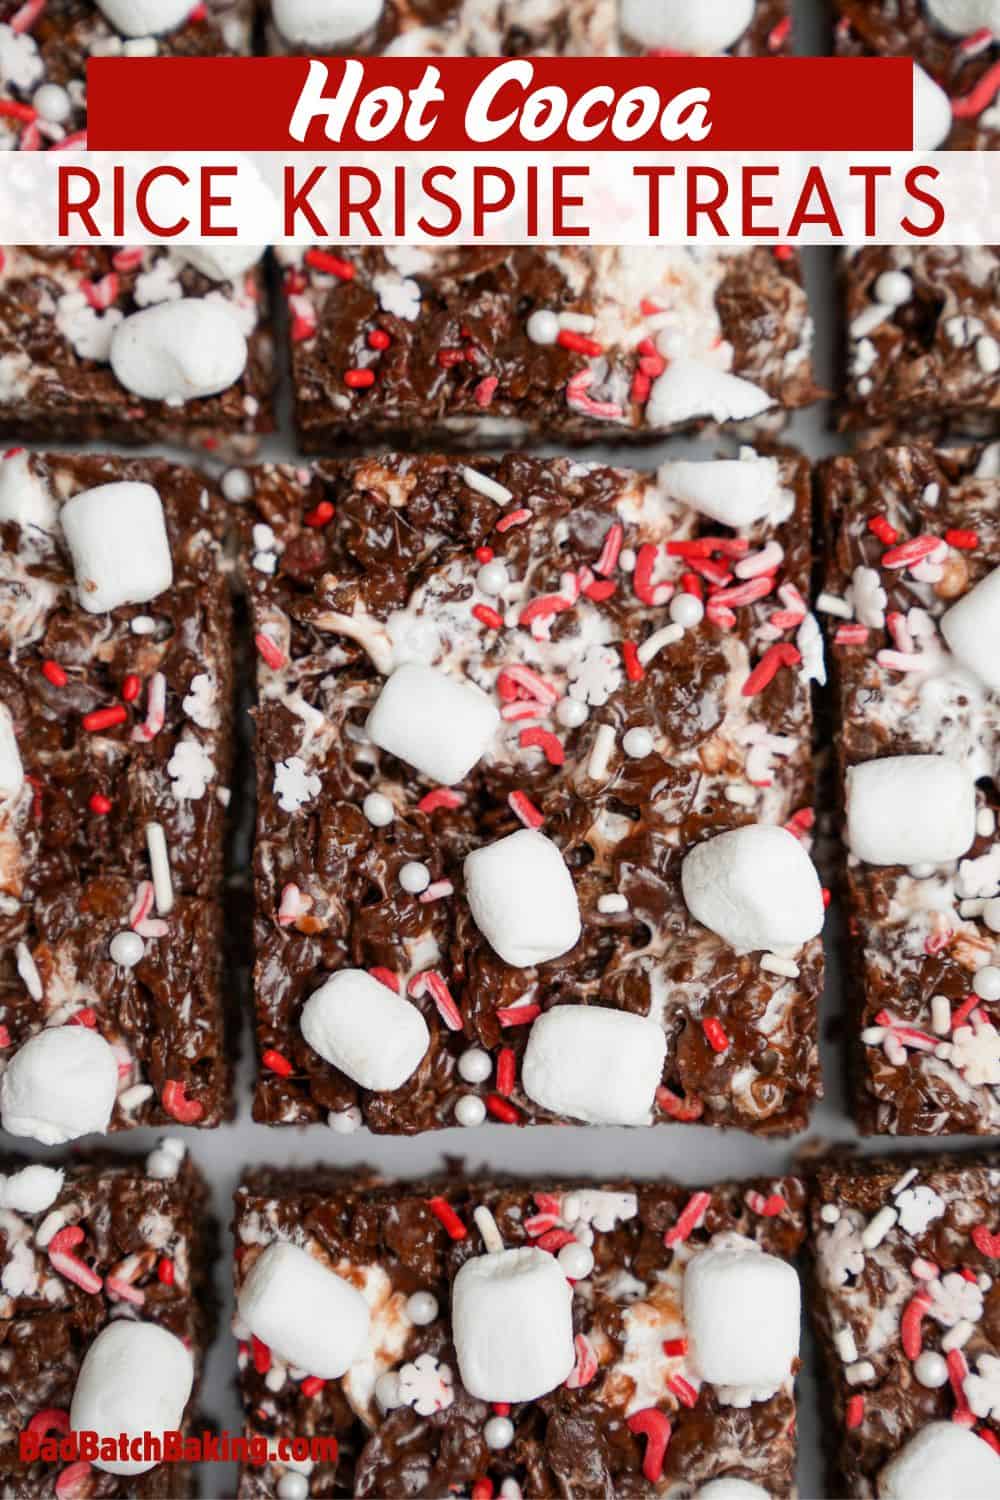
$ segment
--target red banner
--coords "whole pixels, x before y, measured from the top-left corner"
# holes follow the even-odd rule
[[[311,59],[94,58],[88,63],[89,149],[107,151],[367,151],[742,151],[910,151],[913,146],[913,66],[907,59],[691,58],[646,56],[632,59]]]

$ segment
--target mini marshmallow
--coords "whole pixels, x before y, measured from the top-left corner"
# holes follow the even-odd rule
[[[148,602],[171,587],[173,580],[172,560],[160,496],[150,484],[127,481],[100,486],[75,495],[63,506],[60,518],[64,536],[71,553],[82,607],[90,613],[104,613],[125,604]]]
[[[120,1319],[105,1326],[89,1347],[79,1371],[70,1409],[70,1428],[76,1432],[95,1432],[100,1439],[117,1440],[123,1432],[131,1439],[142,1439],[147,1433],[162,1439],[165,1432],[178,1430],[193,1387],[194,1363],[190,1352],[179,1338],[156,1323]],[[117,1476],[137,1476],[154,1467],[155,1460],[108,1460],[94,1458],[94,1467]]]
[[[692,0],[673,0],[666,4],[661,0],[621,0],[621,28],[632,40],[649,49],[665,49],[690,55],[712,55],[724,50],[738,41],[750,25],[754,14],[754,0]]]
[[[1000,694],[1000,654],[997,650],[997,643],[1000,639],[1000,567],[989,574],[945,613],[940,622],[941,631],[953,655],[991,690]]]
[[[179,28],[193,12],[190,0],[97,0],[98,7],[116,30],[126,36],[131,38],[165,34]]]
[[[333,5],[330,0],[273,0],[272,10],[275,26],[288,41],[307,47],[333,47],[352,40],[377,25],[383,10],[383,0],[339,0]]]
[[[359,1291],[306,1251],[290,1243],[278,1242],[269,1245],[255,1262],[238,1296],[238,1314],[248,1329],[287,1363],[324,1379],[340,1378],[363,1352],[368,1341],[370,1322],[369,1306]]]
[[[532,1025],[522,1067],[522,1088],[535,1103],[554,1113],[594,1124],[649,1126],[655,1090],[660,1085],[667,1040],[661,1027],[648,1018],[599,1006],[557,1005],[537,1018]]]
[[[558,848],[546,835],[526,828],[469,854],[464,863],[466,895],[475,923],[500,958],[512,967],[527,968],[559,957],[575,946],[582,930],[575,884]]]
[[[821,886],[814,864],[798,839],[783,828],[759,824],[731,830],[695,846],[684,859],[681,871],[682,892],[691,915],[740,954],[763,950],[792,953],[821,932],[825,913]]]
[[[15,733],[12,715],[4,703],[0,703],[0,798],[12,797],[17,795],[23,785],[24,779],[23,767]]]
[[[753,383],[710,366],[677,358],[654,382],[646,409],[647,426],[665,428],[707,418],[720,422],[749,419],[760,415],[775,404],[771,396]]]
[[[299,1021],[302,1034],[314,1051],[364,1088],[379,1091],[396,1090],[412,1076],[427,1052],[431,1038],[424,1017],[415,1005],[360,969],[345,969],[331,976],[306,1002]]]
[[[452,1290],[452,1330],[461,1380],[469,1394],[482,1400],[514,1402],[537,1399],[564,1383],[575,1364],[571,1287],[553,1256],[534,1248],[518,1248],[472,1258],[464,1263],[456,1275]]]
[[[178,252],[184,261],[210,279],[217,281],[233,281],[242,276],[261,259],[264,250],[260,245],[221,244],[216,245],[186,246],[180,248]]]
[[[658,484],[670,497],[687,505],[713,520],[737,530],[744,530],[762,518],[778,510],[782,501],[782,487],[777,459],[754,456],[736,460],[692,461],[673,461],[662,464],[658,472]],[[687,599],[692,596],[682,595],[678,599]]]
[[[23,1168],[7,1177],[0,1176],[0,1206],[18,1213],[31,1215],[43,1212],[51,1206],[61,1190],[64,1174],[62,1170],[38,1164]]]
[[[925,0],[926,8],[932,20],[942,29],[954,36],[969,36],[984,30],[990,30],[996,35],[1000,34],[1000,0]]]
[[[28,1040],[12,1057],[0,1083],[0,1121],[11,1135],[31,1137],[47,1145],[58,1145],[90,1133],[106,1131],[114,1108],[118,1079],[117,1059],[111,1047],[96,1031],[76,1024],[45,1029]]]
[[[683,1309],[693,1364],[705,1380],[715,1385],[746,1386],[758,1389],[777,1388],[790,1374],[799,1349],[801,1296],[798,1275],[788,1263],[759,1249],[754,1242],[736,1234],[716,1235],[707,1248],[696,1254],[684,1270]]]
[[[236,317],[223,302],[194,297],[160,303],[126,317],[113,331],[109,360],[115,376],[122,386],[140,397],[180,405],[189,400],[218,394],[240,380],[246,367],[249,349]]]
[[[770,1500],[769,1492],[756,1484],[742,1479],[726,1477],[713,1481],[702,1487],[695,1494],[692,1500]]]
[[[878,1478],[878,1494],[881,1500],[939,1500],[948,1496],[969,1500],[995,1500],[1000,1493],[1000,1457],[976,1434],[952,1422],[939,1421],[923,1426],[882,1470]]]
[[[974,781],[967,768],[942,755],[910,755],[884,758],[853,767],[847,772],[847,843],[852,855],[872,865],[936,865],[957,859],[967,852],[975,837],[976,806]]]
[[[478,762],[501,725],[500,715],[488,696],[472,683],[460,681],[440,671],[412,661],[396,668],[388,678],[367,720],[366,730],[372,742],[446,787],[462,780]]]
[[[951,101],[946,91],[915,61],[913,71],[914,149],[918,151],[934,151],[943,145],[951,131],[953,120]]]
[[[36,528],[48,533],[54,528],[56,513],[55,503],[46,483],[30,468],[27,450],[19,450],[0,460],[0,522],[14,521],[24,528]]]

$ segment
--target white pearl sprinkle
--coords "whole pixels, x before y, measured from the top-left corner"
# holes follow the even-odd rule
[[[310,1493],[309,1482],[304,1475],[294,1470],[288,1470],[280,1479],[277,1486],[277,1492],[278,1500],[306,1500]]]
[[[980,998],[988,1002],[994,1002],[1000,999],[1000,967],[991,965],[978,970],[973,979],[973,989]]]
[[[131,626],[132,633],[140,636],[145,636],[153,634],[157,628],[155,619],[147,615],[141,615],[133,618]]]
[[[679,593],[671,601],[669,607],[669,614],[671,621],[686,628],[691,628],[699,624],[704,616],[704,606],[701,600],[693,594],[687,593]]]
[[[945,1385],[949,1378],[948,1366],[944,1358],[935,1351],[925,1350],[918,1357],[914,1363],[914,1374],[918,1382],[926,1388],[936,1389]]]
[[[647,729],[639,727],[628,731],[625,735],[622,742],[623,750],[628,757],[638,759],[644,758],[652,752],[654,744],[653,734]]]
[[[560,329],[560,323],[558,315],[554,311],[547,309],[538,309],[529,316],[526,326],[527,335],[532,342],[542,345],[551,345],[556,342]]]
[[[483,1101],[475,1095],[463,1095],[457,1101],[455,1107],[455,1120],[462,1128],[477,1128],[484,1123],[486,1115],[486,1107]]]
[[[227,470],[222,478],[220,486],[224,498],[231,503],[242,503],[249,499],[252,493],[253,487],[250,476],[245,470],[237,468]]]
[[[110,957],[115,964],[124,968],[132,968],[140,962],[145,952],[145,945],[143,939],[137,932],[129,931],[123,931],[116,934],[112,939],[109,946]]]
[[[368,793],[363,802],[362,809],[365,817],[374,827],[385,827],[393,822],[395,814],[394,806],[390,799],[381,793]]]
[[[501,594],[508,583],[509,579],[506,567],[502,562],[495,560],[483,565],[479,570],[476,578],[477,586],[482,593],[489,596],[497,596]]]
[[[57,84],[50,83],[41,85],[35,92],[31,101],[34,108],[43,119],[51,123],[62,124],[68,119],[72,111],[71,99],[66,89]]]
[[[629,910],[629,903],[626,897],[619,893],[610,893],[599,897],[597,905],[600,913],[608,915],[622,914]]]
[[[579,1281],[587,1277],[593,1269],[595,1259],[590,1249],[576,1241],[565,1245],[559,1252],[557,1257],[560,1267],[569,1279]]]
[[[355,1132],[361,1127],[362,1119],[361,1112],[358,1106],[350,1106],[342,1111],[331,1111],[328,1115],[328,1126],[334,1133],[347,1135]]]
[[[988,901],[984,909],[983,918],[986,925],[992,932],[1000,932],[1000,896]]]
[[[420,1291],[413,1294],[407,1299],[406,1312],[411,1322],[417,1326],[425,1326],[433,1322],[438,1317],[439,1307],[437,1299],[430,1293],[426,1291]]]
[[[421,862],[411,861],[403,865],[399,873],[399,882],[403,889],[410,894],[419,894],[426,890],[430,883],[430,873],[426,865]]]
[[[514,1438],[514,1426],[508,1417],[494,1416],[487,1421],[483,1430],[484,1439],[488,1447],[492,1450],[502,1450],[510,1446]]]
[[[589,709],[585,703],[571,698],[563,698],[556,707],[556,719],[564,728],[576,728],[582,726],[587,720],[589,716]]]
[[[631,548],[625,548],[620,552],[618,561],[619,567],[623,572],[630,573],[635,569],[637,558],[636,552]]]
[[[380,1375],[376,1381],[374,1391],[376,1400],[384,1412],[400,1405],[399,1376],[393,1372],[389,1371]]]
[[[458,1063],[458,1071],[463,1080],[468,1083],[477,1083],[482,1082],[489,1078],[492,1072],[492,1060],[488,1052],[479,1048],[470,1048],[461,1054]]]
[[[1000,371],[1000,342],[991,336],[984,336],[977,340],[975,352],[980,369],[984,374],[991,375]]]
[[[881,274],[876,281],[873,288],[876,301],[887,307],[894,308],[910,300],[913,288],[910,277],[902,271],[890,270]]]

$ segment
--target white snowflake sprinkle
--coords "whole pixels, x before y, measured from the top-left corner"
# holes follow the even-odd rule
[[[321,789],[321,781],[319,776],[307,770],[305,762],[300,757],[293,757],[276,764],[273,789],[283,811],[294,812],[317,797]]]
[[[806,615],[799,628],[796,637],[796,644],[802,658],[799,674],[800,681],[805,685],[814,680],[821,686],[826,683],[827,677],[822,633],[815,615],[810,613]]]
[[[949,1328],[962,1321],[978,1322],[983,1312],[983,1295],[977,1284],[967,1281],[959,1272],[950,1272],[941,1279],[927,1283],[932,1300],[929,1314],[944,1327]]]
[[[570,698],[598,707],[603,706],[621,685],[622,677],[618,654],[608,646],[591,646],[579,661],[569,667],[570,682],[568,692]]]
[[[216,684],[212,673],[198,673],[191,681],[189,692],[185,697],[182,705],[184,713],[198,726],[207,730],[216,729],[219,724],[219,715],[216,703]]]
[[[386,273],[375,277],[372,284],[378,298],[382,311],[406,321],[415,321],[419,318],[421,307],[421,291],[418,283],[410,277],[405,278],[393,273]]]
[[[31,89],[44,75],[45,67],[34,38],[25,33],[15,32],[8,23],[0,24],[0,80],[23,91]]]
[[[826,1286],[832,1288],[845,1284],[850,1277],[860,1275],[864,1268],[864,1250],[859,1230],[846,1215],[838,1220],[829,1233],[820,1237],[819,1246],[821,1278]]]
[[[1000,1357],[988,1354],[979,1355],[976,1368],[977,1373],[968,1375],[964,1383],[964,1391],[969,1405],[974,1414],[983,1419],[991,1418],[1000,1421]]]
[[[83,292],[69,292],[61,296],[57,305],[55,322],[59,332],[70,343],[78,357],[106,363],[109,358],[112,335],[124,316],[116,307],[99,312],[88,304]]]
[[[184,293],[178,278],[178,267],[165,257],[161,257],[149,270],[142,273],[136,278],[134,297],[138,306],[143,307],[180,299]]]
[[[907,1188],[898,1194],[895,1204],[899,1217],[899,1223],[907,1233],[916,1235],[924,1232],[930,1223],[942,1216],[945,1211],[945,1204],[938,1194],[925,1184]]]
[[[885,610],[887,602],[887,594],[881,584],[880,576],[877,570],[863,566],[857,566],[854,571],[851,585],[846,592],[846,596],[853,609],[858,622],[870,628],[881,629],[885,624]]]
[[[976,1027],[969,1025],[959,1027],[953,1034],[947,1056],[953,1067],[962,1073],[966,1082],[972,1086],[988,1085],[993,1086],[1000,1084],[1000,1032],[991,1022],[984,1022]]]
[[[184,739],[178,743],[167,765],[168,773],[174,783],[172,789],[175,799],[179,801],[198,800],[203,797],[215,773],[214,761],[208,749],[196,739]]]
[[[449,1366],[439,1363],[435,1357],[426,1353],[419,1356],[416,1361],[405,1365],[400,1369],[398,1377],[400,1403],[412,1407],[418,1415],[428,1416],[449,1407],[454,1400],[453,1377]]]

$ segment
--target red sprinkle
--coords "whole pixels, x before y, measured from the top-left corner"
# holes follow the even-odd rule
[[[891,569],[903,569],[911,567],[920,562],[941,545],[941,540],[937,536],[925,535],[914,538],[897,546],[891,547],[884,553],[881,560],[882,566]]]
[[[475,548],[475,555],[476,559],[479,563],[484,565],[492,561],[495,555],[493,547],[485,545]]]
[[[867,643],[870,632],[866,626],[858,624],[845,624],[838,627],[835,633],[834,640],[836,645],[863,645]]]
[[[601,580],[595,580],[585,585],[582,590],[585,597],[595,602],[604,602],[615,594],[617,590],[617,583],[609,578]]]
[[[282,1077],[289,1077],[294,1070],[290,1061],[281,1053],[273,1049],[268,1049],[263,1052],[261,1059],[262,1065],[270,1071]]]
[[[979,534],[972,530],[952,529],[945,532],[944,539],[948,545],[957,550],[974,550],[979,546],[980,540]]]
[[[34,1414],[27,1424],[26,1430],[30,1433],[42,1437],[54,1432],[64,1436],[70,1432],[69,1414],[65,1409],[55,1408],[43,1408]]]
[[[453,810],[461,806],[463,801],[462,795],[447,788],[438,788],[426,794],[418,803],[418,810],[425,814],[429,815],[441,809]]]
[[[957,119],[974,118],[981,114],[992,102],[1000,87],[1000,63],[996,63],[983,74],[968,94],[952,101],[952,114]]]
[[[663,1350],[668,1358],[682,1358],[687,1354],[688,1344],[687,1338],[683,1338],[668,1339],[663,1342]]]
[[[666,1384],[668,1388],[682,1406],[692,1408],[696,1406],[698,1398],[698,1393],[695,1387],[682,1376],[678,1374],[671,1377]]]
[[[959,1425],[970,1428],[975,1425],[975,1417],[970,1408],[965,1394],[964,1383],[968,1373],[968,1365],[961,1348],[948,1351],[946,1359],[952,1391],[955,1402],[955,1410],[951,1419]]]
[[[628,680],[633,683],[643,680],[646,673],[638,656],[638,647],[635,642],[626,640],[622,642],[621,649],[624,667]]]
[[[769,647],[749,675],[742,689],[742,696],[754,696],[762,691],[769,685],[782,665],[793,666],[801,661],[801,654],[797,647],[787,642],[779,642]]]
[[[306,525],[312,528],[320,528],[326,526],[333,518],[335,510],[331,502],[325,500],[318,503],[316,507],[307,512],[303,518]]]
[[[547,760],[554,766],[562,766],[565,760],[565,751],[562,743],[555,734],[540,727],[522,729],[519,738],[519,743],[522,748],[539,748],[543,750]]]
[[[258,653],[271,670],[279,670],[286,665],[286,659],[283,653],[271,637],[263,632],[257,632],[254,637],[255,645]]]
[[[157,1265],[157,1276],[160,1283],[166,1286],[172,1286],[175,1281],[175,1267],[173,1261],[164,1256],[159,1258]]]
[[[916,1360],[922,1349],[922,1322],[931,1305],[931,1298],[929,1294],[921,1291],[916,1293],[908,1302],[901,1315],[900,1328],[901,1345],[904,1353],[911,1362]]]
[[[699,1225],[711,1203],[711,1196],[708,1192],[702,1191],[693,1194],[679,1216],[677,1222],[664,1234],[664,1243],[667,1248],[671,1248],[676,1244],[684,1242]]]
[[[58,1273],[92,1296],[100,1292],[103,1284],[102,1279],[94,1270],[75,1254],[75,1248],[84,1241],[84,1230],[78,1226],[66,1226],[58,1231],[49,1242],[47,1253],[51,1264]]]
[[[495,609],[481,603],[474,606],[471,611],[473,616],[488,629],[498,630],[503,628],[504,624],[503,618]]]
[[[544,821],[544,817],[531,801],[526,794],[520,791],[516,791],[509,794],[508,799],[508,805],[522,823],[530,829],[537,829],[541,827]]]
[[[187,1098],[185,1082],[178,1080],[168,1080],[163,1087],[161,1099],[164,1110],[181,1124],[194,1124],[204,1116],[204,1107],[201,1102]]]
[[[974,1245],[985,1257],[996,1259],[1000,1258],[1000,1231],[992,1234],[983,1223],[973,1229],[971,1237]]]
[[[499,1053],[496,1066],[496,1089],[499,1094],[506,1098],[510,1097],[513,1092],[516,1079],[516,1059],[513,1050],[506,1046]]]
[[[369,331],[367,335],[367,343],[369,347],[377,351],[383,351],[390,347],[392,341],[390,335],[384,330],[380,328],[374,328]]]
[[[486,376],[476,386],[473,393],[474,399],[480,408],[485,409],[491,404],[499,383],[498,377]]]
[[[324,1387],[326,1382],[323,1378],[311,1375],[302,1380],[300,1384],[300,1389],[303,1395],[310,1398],[318,1394]]]
[[[90,798],[88,804],[91,811],[98,816],[106,816],[112,809],[112,801],[106,796],[99,793],[93,793]]]
[[[344,384],[349,388],[358,390],[368,388],[374,385],[376,377],[374,370],[361,368],[354,368],[346,371],[344,375]]]
[[[494,1493],[494,1487],[492,1482],[487,1476],[474,1481],[471,1487],[470,1494],[470,1500],[492,1500]]]
[[[368,970],[369,975],[378,982],[386,986],[394,992],[399,994],[400,983],[397,975],[387,968],[380,966],[374,966]]]
[[[272,1360],[270,1348],[255,1335],[251,1335],[251,1344],[252,1358],[255,1371],[259,1374],[266,1374],[270,1369]]]
[[[590,1340],[584,1334],[576,1334],[574,1341],[576,1356],[576,1362],[573,1370],[565,1382],[568,1389],[581,1389],[589,1385],[596,1375],[599,1367],[597,1358]]]
[[[443,1196],[437,1196],[427,1200],[428,1207],[442,1225],[452,1240],[461,1241],[468,1237],[468,1229],[448,1201]]]
[[[89,713],[83,716],[82,725],[86,732],[99,732],[105,729],[124,723],[128,717],[126,708],[121,704],[115,704]]]
[[[139,697],[142,686],[142,679],[136,674],[127,674],[122,683],[121,696],[126,703],[134,702]]]
[[[846,1404],[845,1418],[848,1430],[854,1430],[862,1424],[864,1417],[864,1396],[857,1394],[850,1397]]]
[[[682,1123],[688,1123],[698,1120],[704,1114],[704,1104],[696,1098],[686,1098],[679,1096],[665,1086],[660,1086],[656,1092],[656,1103],[666,1116]]]
[[[898,539],[898,532],[889,522],[886,517],[878,514],[869,518],[867,525],[869,531],[887,546],[892,546]]]
[[[604,576],[611,574],[617,566],[622,546],[624,535],[623,525],[616,522],[610,526],[605,538],[600,555],[594,565],[594,571]]]
[[[720,1054],[728,1050],[730,1043],[724,1029],[719,1021],[715,1018],[707,1018],[702,1021],[703,1032],[713,1051]]]
[[[577,332],[567,329],[561,329],[557,336],[556,342],[565,349],[591,357],[599,356],[604,351],[600,343]]]
[[[55,1482],[54,1491],[57,1500],[85,1500],[90,1493],[90,1476],[93,1468],[88,1461],[80,1460],[62,1470]]]
[[[495,528],[497,532],[504,533],[511,528],[525,523],[531,520],[531,511],[526,508],[518,508],[502,516],[496,523]]]
[[[68,677],[64,669],[53,660],[49,659],[43,663],[42,670],[43,674],[52,685],[60,688],[66,685]]]
[[[500,1122],[508,1124],[520,1124],[520,1114],[516,1107],[499,1094],[490,1094],[485,1101],[488,1113]]]
[[[333,275],[342,280],[352,280],[355,275],[355,268],[353,264],[331,253],[313,247],[305,253],[304,262],[314,269],[324,273]]]
[[[646,1437],[646,1445],[643,1464],[643,1474],[649,1483],[658,1483],[662,1476],[666,1452],[671,1436],[671,1424],[665,1413],[653,1407],[638,1411],[627,1419],[627,1424],[631,1432]]]
[[[766,1218],[776,1217],[783,1213],[788,1206],[785,1199],[779,1194],[775,1193],[767,1195],[752,1190],[745,1193],[745,1201],[751,1212]]]
[[[523,1004],[523,1005],[501,1008],[495,1012],[496,1018],[500,1026],[506,1028],[527,1024],[535,1020],[541,1013],[541,1006],[534,1004]]]

